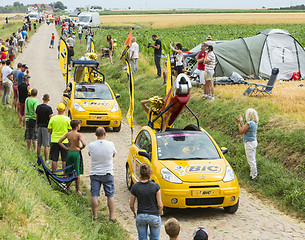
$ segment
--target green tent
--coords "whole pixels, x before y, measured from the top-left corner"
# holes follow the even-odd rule
[[[291,79],[293,72],[300,72],[302,79],[305,75],[305,53],[303,47],[286,31],[279,29],[270,29],[261,32],[255,36],[246,38],[239,38],[232,41],[228,41],[214,45],[214,51],[217,63],[214,76],[231,76],[233,72],[236,72],[245,78],[253,77],[254,78],[267,78],[270,76],[272,68],[279,68],[280,71],[278,75],[278,79]]]

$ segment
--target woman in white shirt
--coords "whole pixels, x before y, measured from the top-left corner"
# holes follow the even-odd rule
[[[184,72],[183,69],[184,71],[183,60],[184,62],[183,56],[182,47],[181,43],[177,42],[179,43],[175,43],[175,48],[174,48],[171,43],[170,46],[174,52],[176,56],[175,59],[174,72],[176,78],[179,74]]]

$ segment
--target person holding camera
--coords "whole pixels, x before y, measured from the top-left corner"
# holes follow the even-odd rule
[[[214,101],[214,86],[213,81],[214,69],[216,65],[216,58],[214,53],[213,52],[213,46],[209,45],[207,46],[207,50],[204,61],[205,67],[204,77],[205,81],[205,85],[208,96],[210,100],[210,101]]]
[[[148,44],[148,48],[150,47],[154,48],[154,59],[157,70],[157,78],[160,77],[161,77],[161,68],[160,63],[161,59],[162,45],[161,41],[156,37],[158,36],[154,34],[153,36],[152,34],[152,40],[156,42],[155,43],[154,45],[150,43]]]

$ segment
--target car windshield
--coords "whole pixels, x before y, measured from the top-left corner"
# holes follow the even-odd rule
[[[157,141],[157,148],[158,156],[159,160],[197,160],[218,159],[220,158],[219,154],[214,144],[208,136],[208,135],[202,132],[197,133],[189,132],[185,133],[161,133],[156,135]]]
[[[76,84],[75,89],[75,99],[93,99],[112,100],[113,98],[109,88],[106,84]]]
[[[89,22],[90,20],[90,16],[79,16],[78,18],[78,22]]]
[[[200,43],[199,45],[198,45],[189,51],[190,52],[194,52],[192,53],[199,52],[200,51],[201,45]]]

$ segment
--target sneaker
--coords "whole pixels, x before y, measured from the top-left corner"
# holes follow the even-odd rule
[[[209,101],[211,102],[215,100],[214,97],[208,97],[211,99]]]
[[[251,177],[250,175],[250,180],[253,181],[257,181],[257,176],[255,177]]]

